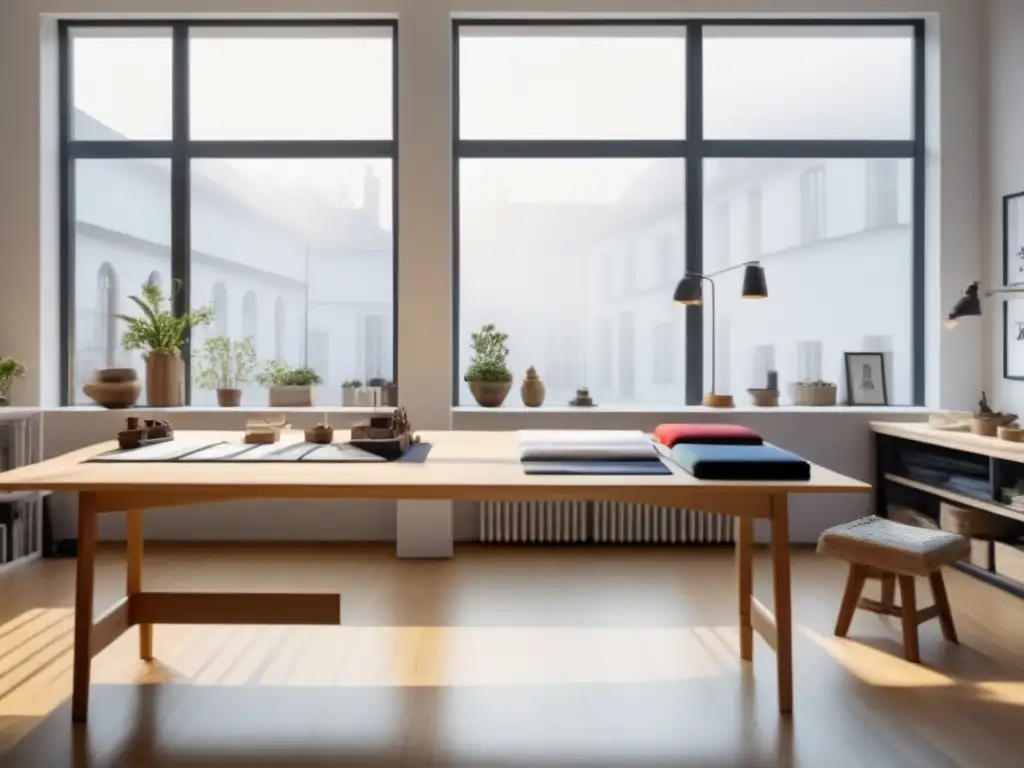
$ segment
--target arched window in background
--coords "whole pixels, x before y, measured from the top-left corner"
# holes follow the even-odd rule
[[[275,314],[274,359],[283,363],[286,358],[286,347],[287,321],[285,304],[283,298],[279,296],[276,300],[275,305]]]
[[[96,307],[95,340],[99,358],[107,368],[116,367],[117,338],[118,284],[117,276],[112,266],[108,263],[104,263],[98,273]]]
[[[242,303],[242,334],[243,338],[251,338],[254,347],[259,355],[257,303],[255,292],[250,290],[244,295]]]
[[[212,328],[214,336],[229,336],[229,323],[228,318],[229,312],[226,287],[222,281],[217,281],[213,288],[211,298],[211,305],[214,312],[214,317]]]

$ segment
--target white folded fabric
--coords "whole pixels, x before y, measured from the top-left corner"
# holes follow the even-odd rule
[[[522,461],[627,461],[658,460],[658,453],[650,438],[640,430],[520,430],[518,434],[520,457]]]

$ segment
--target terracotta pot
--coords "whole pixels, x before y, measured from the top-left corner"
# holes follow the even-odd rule
[[[512,382],[497,382],[473,380],[468,382],[470,391],[479,405],[483,407],[498,407],[504,402],[511,388]]]
[[[141,387],[136,370],[128,368],[100,369],[83,385],[83,392],[98,404],[109,409],[120,409],[129,408],[135,405],[141,392]]]
[[[160,353],[150,352],[146,360],[146,396],[148,406],[161,407],[182,407],[184,403],[184,364],[179,356]]]
[[[217,400],[220,407],[239,407],[241,403],[242,393],[241,389],[232,388],[216,389]]]
[[[544,385],[537,373],[535,368],[532,365],[527,371],[525,378],[521,386],[521,396],[524,405],[528,407],[539,407],[543,404],[546,394]]]
[[[269,388],[269,407],[288,407],[295,408],[312,406],[312,387],[308,385],[276,385]]]

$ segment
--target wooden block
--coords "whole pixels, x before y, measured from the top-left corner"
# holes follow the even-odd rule
[[[911,507],[898,504],[888,504],[887,509],[888,516],[892,521],[914,526],[933,529],[939,528],[937,521],[925,514]]]
[[[1024,584],[1024,546],[1016,546],[999,542],[994,545],[994,559],[995,569],[997,573],[1008,578],[1013,579]]]
[[[1013,528],[1014,521],[986,511],[960,507],[943,501],[940,505],[940,527],[944,530],[968,537],[999,539],[1006,536]]]

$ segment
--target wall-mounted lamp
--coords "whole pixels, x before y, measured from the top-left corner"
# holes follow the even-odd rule
[[[987,298],[997,294],[1016,293],[1024,293],[1024,286],[1006,286],[999,288],[987,290],[980,294],[977,280],[965,290],[947,317],[946,327],[950,329],[955,328],[959,319],[963,317],[981,316],[981,296]]]
[[[716,369],[716,353],[715,314],[717,310],[717,304],[715,300],[714,282],[711,278],[741,267],[745,267],[741,298],[750,299],[768,298],[768,293],[764,270],[756,260],[731,266],[708,275],[689,272],[678,282],[674,295],[674,301],[689,306],[699,306],[703,303],[702,282],[707,281],[711,287],[712,310],[711,315],[711,392],[704,396],[704,406],[726,408],[734,406],[732,395],[720,395],[715,393]]]

